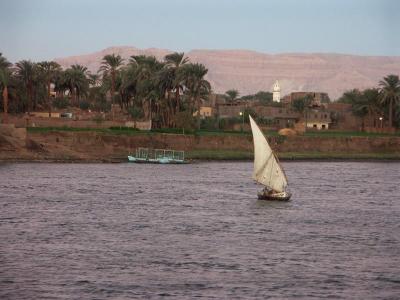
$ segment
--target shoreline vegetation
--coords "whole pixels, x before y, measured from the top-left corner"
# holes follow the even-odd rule
[[[357,154],[351,153],[341,153],[337,152],[331,153],[309,152],[285,152],[279,154],[278,157],[282,162],[309,161],[320,162],[339,161],[370,162],[391,161],[400,162],[400,153],[361,153]],[[186,151],[186,158],[189,163],[208,162],[226,162],[230,161],[245,162],[253,162],[253,153],[244,151],[210,150],[195,150],[193,151]],[[81,159],[65,156],[67,157],[54,159],[54,158],[45,159],[41,158],[37,159],[25,159],[21,158],[15,159],[0,159],[0,164],[11,163],[129,163],[126,157],[116,157],[104,159]]]
[[[160,59],[146,55],[133,55],[126,59],[115,53],[105,55],[97,72],[90,72],[86,66],[75,64],[65,68],[53,61],[33,62],[29,60],[22,60],[12,64],[0,52],[0,93],[3,99],[0,103],[0,111],[4,111],[1,122],[8,123],[8,116],[34,112],[47,113],[50,117],[52,111],[74,110],[78,115],[85,112],[90,112],[92,121],[129,121],[134,123],[133,127],[137,127],[137,122],[151,122],[151,128],[170,129],[186,128],[184,130],[217,129],[230,130],[247,121],[250,114],[261,124],[271,128],[280,129],[283,123],[272,114],[263,112],[259,115],[248,104],[257,103],[264,106],[285,108],[294,114],[286,122],[284,126],[294,128],[295,124],[305,120],[305,128],[313,110],[316,110],[325,111],[324,120],[337,128],[343,120],[340,110],[324,110],[331,101],[328,95],[322,99],[317,99],[309,93],[288,101],[276,102],[271,92],[261,90],[254,94],[240,95],[239,91],[234,89],[227,90],[224,94],[216,93],[207,78],[208,68],[201,63],[191,62],[185,53],[173,52]],[[390,74],[380,80],[377,87],[363,90],[354,89],[346,91],[335,102],[350,105],[353,119],[361,122],[361,131],[393,131],[400,127],[400,80],[398,75]],[[245,104],[239,117],[236,112],[221,115],[217,107],[222,103],[232,105],[239,103]],[[204,106],[211,109],[202,112]],[[323,128],[329,128],[326,123]]]
[[[64,127],[28,127],[26,131],[33,133],[62,132],[66,131],[69,132],[94,132],[118,135],[140,135],[163,134],[185,135],[214,136],[251,136],[251,131],[234,131],[200,130],[182,131],[182,129],[164,129],[140,130],[129,127],[94,128]],[[335,131],[331,130],[329,131],[311,131],[303,133],[301,136],[310,137],[385,137],[396,136],[400,137],[400,132],[390,133],[365,132],[361,131]],[[267,137],[275,137],[280,136],[277,131],[269,131],[265,133]]]
[[[332,152],[327,153],[315,152],[284,152],[276,154],[281,161],[334,161],[341,160],[346,161],[350,160],[359,161],[394,160],[400,161],[400,153],[354,153]],[[220,161],[239,160],[247,161],[253,160],[253,152],[242,151],[198,150],[188,151],[187,155],[188,159]]]

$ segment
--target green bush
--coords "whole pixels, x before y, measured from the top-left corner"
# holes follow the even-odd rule
[[[195,129],[196,127],[196,121],[195,119],[189,111],[181,111],[183,112],[178,112],[175,116],[175,123],[178,128],[181,128],[185,130],[185,132],[188,132]]]
[[[83,100],[81,101],[80,101],[79,105],[80,109],[84,110],[88,110],[90,107],[90,103],[87,101]]]
[[[257,118],[257,115],[255,111],[251,108],[245,108],[244,113],[244,122],[248,123],[250,122],[249,120],[249,116],[250,114],[253,118]],[[241,121],[243,121],[241,116]]]
[[[95,102],[93,106],[92,106],[94,110],[98,111],[107,112],[111,111],[111,103],[104,100],[105,101],[99,101]]]
[[[138,107],[134,106],[135,107],[130,107],[128,111],[133,120],[137,120],[143,117],[144,115],[143,109],[142,109]]]
[[[68,107],[69,105],[69,100],[66,98],[56,98],[53,102],[53,106],[57,108],[58,109],[64,109]]]
[[[212,117],[207,117],[201,120],[201,129],[208,130],[217,130],[218,128],[218,120],[216,118]]]
[[[219,120],[219,128],[223,130],[225,130],[232,127],[235,124],[241,123],[242,121],[241,117],[230,117],[228,118],[224,118]]]

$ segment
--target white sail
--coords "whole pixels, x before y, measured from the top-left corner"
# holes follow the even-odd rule
[[[254,147],[254,166],[253,179],[262,184],[278,192],[283,192],[287,184],[286,177],[280,165],[267,141],[264,135],[260,129],[251,116],[249,116],[250,120],[251,127],[253,135]]]

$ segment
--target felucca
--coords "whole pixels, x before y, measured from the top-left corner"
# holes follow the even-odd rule
[[[291,198],[291,193],[287,192],[286,189],[288,185],[287,179],[282,167],[264,135],[256,123],[250,115],[249,117],[253,136],[254,146],[254,164],[253,179],[259,183],[265,186],[263,190],[258,193],[258,199],[267,200],[278,200],[287,201]]]

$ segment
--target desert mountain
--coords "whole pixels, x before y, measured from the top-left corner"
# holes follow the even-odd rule
[[[340,54],[268,54],[245,50],[193,50],[186,53],[192,62],[203,63],[209,70],[207,77],[216,93],[223,93],[229,89],[235,88],[243,95],[255,93],[261,90],[270,91],[275,80],[279,80],[283,95],[296,91],[310,91],[327,92],[331,99],[337,99],[344,91],[354,88],[364,89],[370,87],[376,87],[379,81],[388,74],[400,74],[400,56],[360,56]],[[113,53],[118,54],[127,59],[132,55],[152,55],[162,60],[165,55],[172,52],[171,50],[151,48],[146,50],[125,46],[121,47],[112,47],[90,54],[54,59],[65,68],[73,64],[80,64],[88,67],[91,72],[97,72],[104,55]]]

